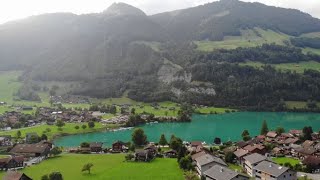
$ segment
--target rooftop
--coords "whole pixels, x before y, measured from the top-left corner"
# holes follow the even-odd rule
[[[230,180],[234,178],[240,174],[236,172],[231,170],[231,169],[218,165],[216,165],[204,172],[205,175],[211,177],[212,179],[223,180]]]
[[[256,166],[253,168],[259,171],[261,171],[274,176],[277,177],[278,177],[282,174],[288,170],[289,170],[289,168],[280,166],[279,165],[272,162],[264,161],[261,162]]]
[[[203,155],[195,159],[196,162],[200,164],[200,166],[202,166],[210,163],[215,162],[218,164],[225,166],[227,166],[227,164],[221,159],[211,155],[207,154]]]
[[[265,156],[263,156],[257,153],[255,153],[244,157],[245,160],[252,164],[258,163],[267,159],[267,157]]]

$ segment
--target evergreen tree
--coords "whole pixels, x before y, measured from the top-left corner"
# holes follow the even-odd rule
[[[132,134],[132,141],[133,141],[135,145],[140,146],[145,145],[147,142],[147,137],[144,133],[144,130],[140,128],[137,128],[137,130],[136,128]]]
[[[163,146],[168,144],[168,143],[164,134],[162,134],[159,141],[159,144]]]
[[[262,125],[260,134],[262,135],[266,135],[269,131],[268,126],[266,120],[264,120]]]

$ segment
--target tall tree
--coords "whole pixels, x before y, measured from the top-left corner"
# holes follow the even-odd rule
[[[144,133],[144,130],[140,128],[137,128],[133,131],[132,136],[132,140],[135,145],[140,146],[145,145],[147,141],[147,137]]]
[[[163,146],[168,144],[168,143],[164,134],[162,134],[159,141],[159,144]]]
[[[276,133],[279,135],[285,132],[285,129],[282,127],[277,127],[276,129]]]
[[[302,139],[305,140],[312,140],[312,138],[313,130],[311,126],[307,126],[303,128],[303,132]]]
[[[49,179],[52,180],[63,180],[63,177],[61,173],[59,172],[51,172],[53,173],[49,174]]]
[[[262,124],[261,130],[260,134],[262,135],[266,135],[269,131],[268,127],[267,122],[265,119]]]

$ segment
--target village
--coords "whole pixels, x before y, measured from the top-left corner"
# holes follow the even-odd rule
[[[26,174],[20,173],[17,170],[31,166],[40,163],[48,158],[64,153],[71,154],[115,154],[122,153],[126,154],[125,161],[133,161],[139,163],[151,163],[156,158],[177,158],[180,168],[186,171],[191,171],[200,179],[230,180],[263,179],[275,179],[294,180],[303,178],[308,180],[308,175],[319,173],[320,167],[320,137],[318,133],[313,133],[312,127],[306,127],[302,130],[291,130],[286,133],[285,132],[267,131],[263,134],[252,138],[247,138],[247,132],[243,133],[242,135],[246,141],[232,142],[222,143],[220,139],[216,138],[214,144],[211,146],[200,141],[186,142],[173,135],[168,143],[163,134],[158,142],[147,142],[143,140],[143,129],[138,128],[133,132],[142,131],[138,137],[130,142],[115,141],[111,147],[104,146],[102,142],[82,142],[77,148],[61,149],[63,147],[57,147],[51,142],[47,140],[42,140],[38,138],[34,139],[37,134],[28,134],[23,141],[18,143],[14,142],[10,136],[4,136],[0,137],[0,143],[1,149],[7,149],[7,152],[3,152],[7,157],[0,159],[0,169],[7,172],[6,177],[15,176],[23,177],[33,179]],[[273,161],[278,158],[296,159],[300,163],[293,165],[288,162],[283,164]],[[237,169],[232,168],[231,166],[237,166]]]

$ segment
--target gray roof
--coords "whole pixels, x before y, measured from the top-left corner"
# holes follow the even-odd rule
[[[214,162],[221,165],[226,166],[228,165],[223,161],[223,160],[219,158],[208,154],[205,154],[195,159],[196,162],[200,164],[200,166],[203,166],[210,163]]]
[[[252,164],[258,163],[267,159],[267,157],[259,154],[257,153],[255,153],[244,157],[245,160]]]
[[[204,172],[205,175],[211,177],[212,179],[221,180],[230,180],[239,175],[240,174],[236,172],[231,170],[231,169],[218,165],[216,165]]]
[[[278,177],[282,174],[288,170],[289,170],[289,168],[280,166],[277,164],[271,162],[265,161],[263,161],[258,164],[258,165],[253,168],[256,170],[261,171],[274,176],[277,177]]]

